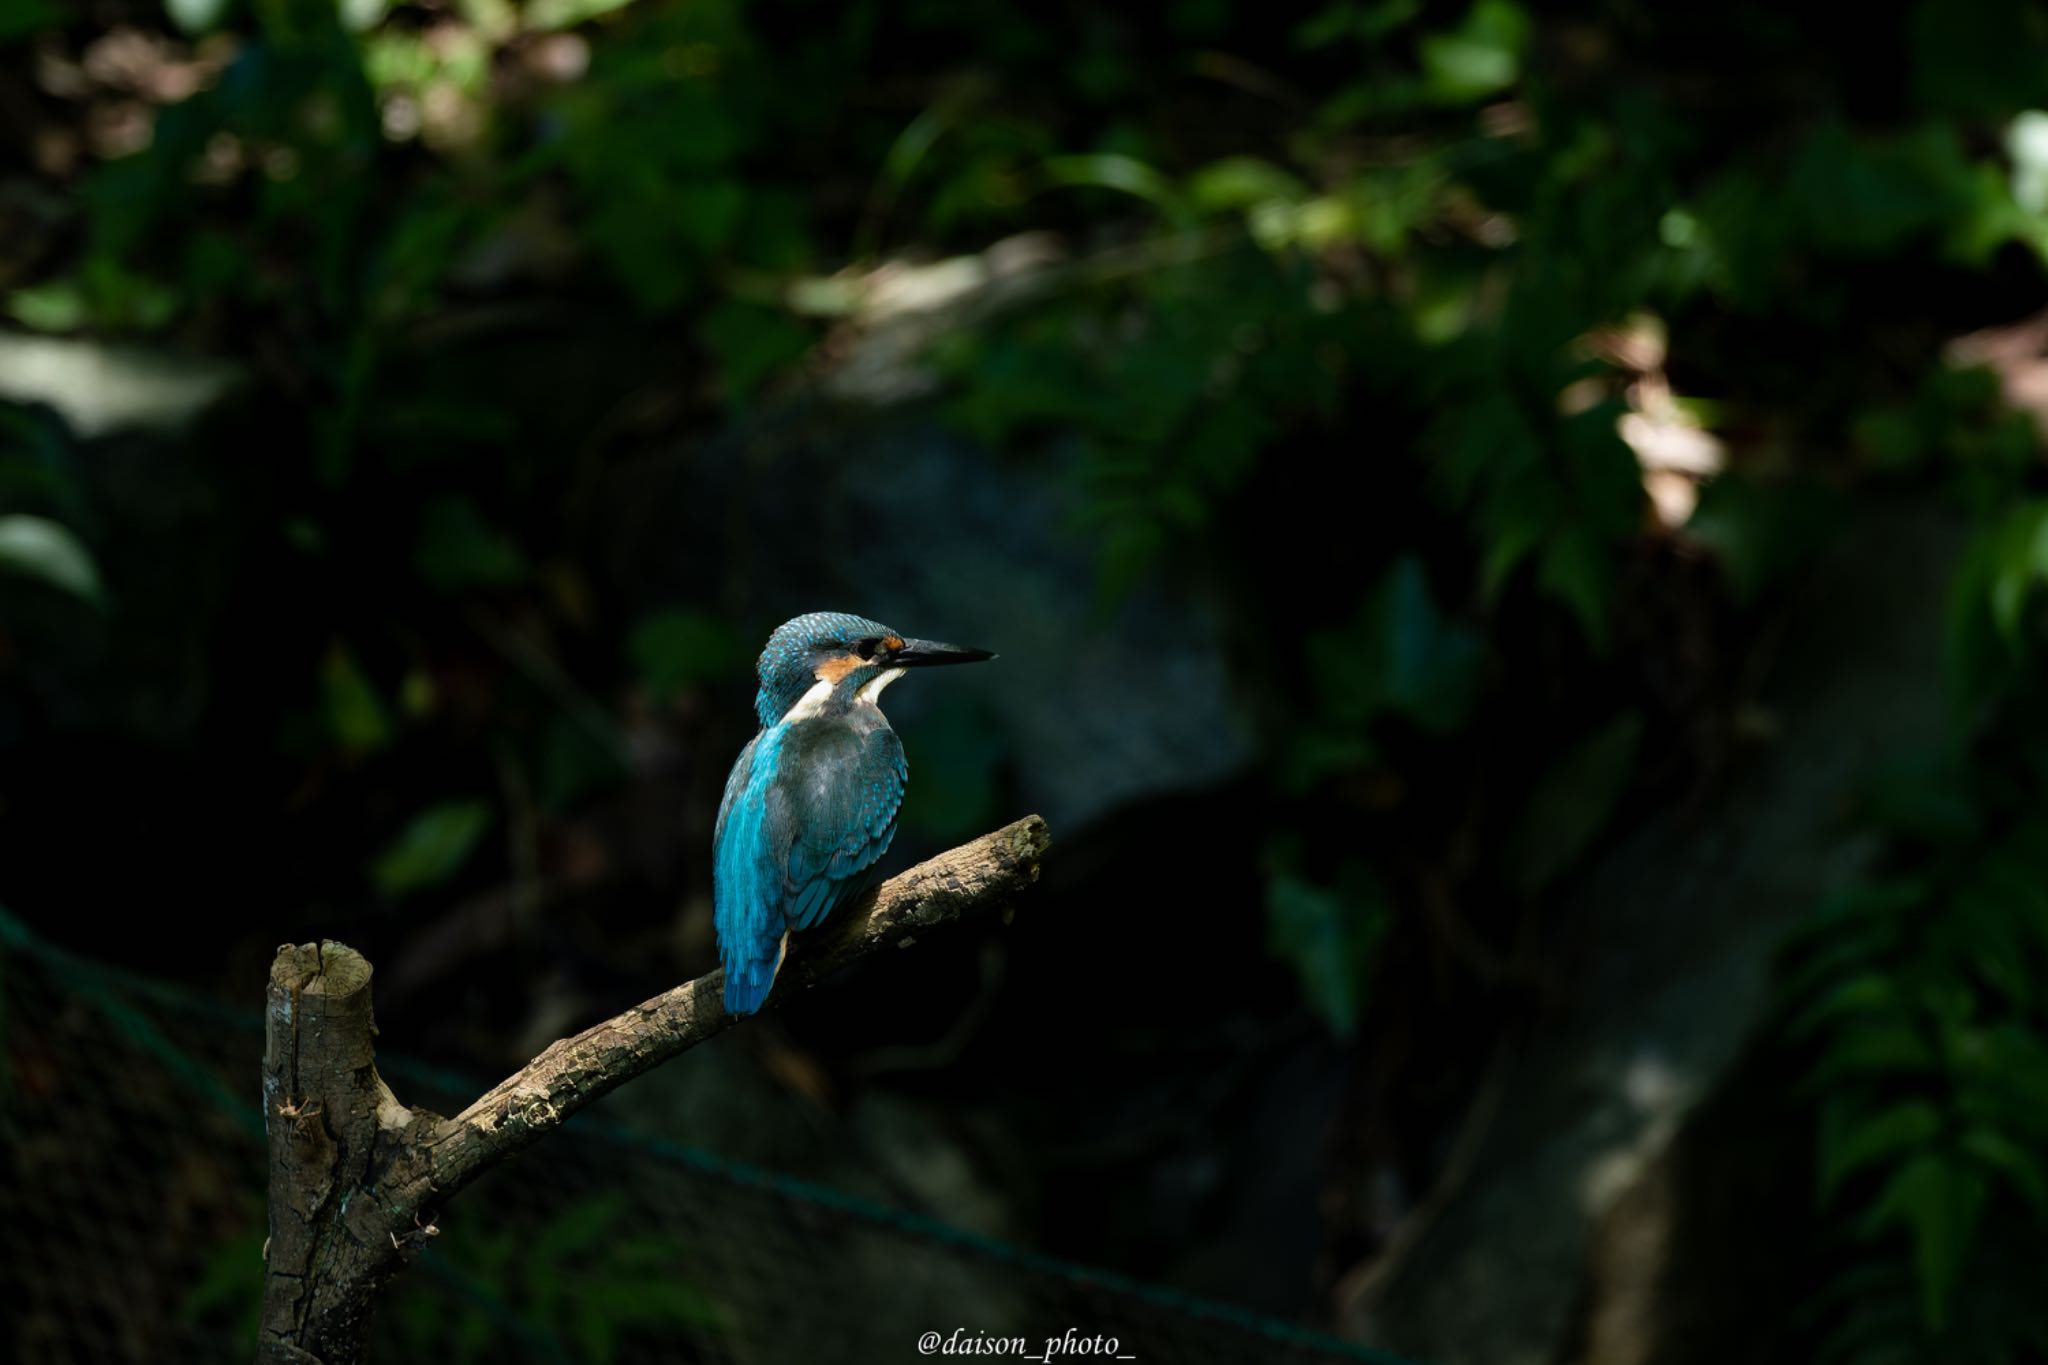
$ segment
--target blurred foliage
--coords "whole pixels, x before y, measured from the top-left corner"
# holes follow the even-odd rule
[[[946,421],[1060,486],[1097,557],[1104,604],[1157,579],[1201,584],[1223,608],[1236,676],[1268,753],[1267,942],[1332,1029],[1356,1031],[1431,930],[1403,907],[1433,896],[1482,912],[1471,930],[1499,956],[1692,720],[1655,689],[1624,597],[1665,565],[1710,555],[1723,610],[1750,626],[1822,536],[1842,487],[1938,487],[1987,524],[1957,585],[1950,651],[1965,731],[2003,735],[2030,689],[2048,534],[2032,426],[2000,407],[1991,374],[1938,361],[1943,300],[2039,279],[2048,228],[2048,17],[2015,2],[1880,4],[1859,26],[1893,44],[1884,62],[1835,55],[1837,31],[1760,5],[1699,17],[1593,4],[1541,14],[1512,0],[1340,0],[1288,8],[1179,0],[1149,24],[1103,7],[640,0],[175,0],[123,10],[164,74],[103,92],[99,133],[42,165],[78,207],[0,279],[20,329],[211,352],[252,376],[272,466],[232,469],[212,510],[239,557],[165,589],[122,533],[144,524],[45,411],[0,408],[0,582],[11,644],[57,680],[11,715],[193,744],[196,670],[166,699],[71,694],[66,678],[158,671],[215,627],[238,574],[279,575],[320,629],[283,632],[257,681],[289,694],[278,743],[302,762],[303,791],[384,775],[353,848],[357,894],[436,895],[485,855],[486,839],[618,783],[629,759],[606,698],[632,693],[678,707],[746,666],[713,588],[628,621],[594,584],[604,534],[583,503],[592,453],[640,387],[669,393],[666,421],[698,430],[763,409],[860,336],[871,268],[1038,232],[1061,244],[1038,285],[931,341]],[[1816,1050],[1824,1188],[1842,1211],[1845,1274],[1909,1274],[1914,1314],[1841,1344],[1995,1360],[2035,1329],[1966,1268],[2041,1233],[2039,972],[2040,746],[2033,737],[1957,759],[1950,784],[1902,804],[1901,880],[1824,912],[1791,959],[1792,1034]],[[948,837],[988,819],[1003,758],[989,717],[942,712],[919,738],[908,819]],[[1720,437],[1734,467],[1684,473],[1697,513],[1655,513],[1631,418]],[[0,11],[0,43],[41,43],[48,69],[88,71],[82,20],[37,4]],[[563,347],[522,365],[494,341],[573,309],[605,317],[610,348]],[[1482,1006],[1496,987],[1477,976],[1435,1011]],[[453,751],[482,758],[420,777]]]
[[[1888,1282],[1896,1288],[1838,1304],[1824,1336],[1828,1358],[2015,1359],[2048,1350],[2048,1333],[2034,1299],[1997,1270],[1998,1264],[2037,1265],[2048,1248],[2048,1020],[2040,987],[2048,957],[2048,803],[2043,800],[2039,725],[2029,720],[2029,756],[1917,768],[1874,796],[1873,814],[1900,841],[1902,858],[1896,877],[1835,899],[1814,918],[1786,955],[1784,1033],[1811,1057],[1809,1083],[1819,1111],[1819,1188],[1841,1231],[1839,1284]]]
[[[619,1357],[621,1341],[641,1332],[670,1341],[677,1326],[708,1336],[729,1330],[728,1313],[675,1273],[687,1251],[673,1237],[657,1234],[620,1235],[627,1197],[615,1192],[591,1195],[532,1225],[467,1226],[437,1245],[419,1277],[409,1278],[393,1293],[388,1332],[414,1358],[444,1360],[463,1365],[505,1357],[509,1349],[531,1358],[609,1364]],[[183,1321],[234,1321],[239,1339],[254,1338],[260,1320],[262,1279],[248,1271],[263,1258],[262,1209],[252,1206],[247,1219],[254,1231],[220,1242],[178,1309]]]
[[[1835,1239],[1815,1302],[1820,1359],[2008,1360],[2048,1351],[2048,1329],[2034,1291],[1999,1267],[2040,1264],[2048,1245],[2048,967],[2048,736],[2033,700],[2046,680],[2041,582],[2048,577],[2048,505],[2027,492],[2038,476],[2032,423],[1999,407],[1995,386],[1983,371],[1936,371],[1905,406],[1870,409],[1859,422],[1892,449],[1935,451],[1957,501],[1975,510],[1978,527],[1954,579],[1949,610],[1948,674],[1956,721],[1949,750],[1899,759],[1871,782],[1864,815],[1889,846],[1888,875],[1824,904],[1785,950],[1777,1032],[1807,1063],[1807,1087],[1817,1113],[1817,1189]]]
[[[616,1230],[627,1207],[624,1193],[596,1195],[568,1207],[538,1228],[470,1229],[445,1245],[445,1273],[464,1291],[470,1305],[451,1326],[445,1294],[417,1291],[399,1294],[392,1309],[397,1335],[414,1358],[447,1359],[461,1365],[501,1358],[508,1341],[546,1342],[549,1356],[607,1365],[618,1357],[620,1340],[636,1331],[681,1325],[716,1333],[725,1323],[725,1314],[699,1290],[675,1277],[682,1250],[672,1238],[656,1234],[621,1237]]]

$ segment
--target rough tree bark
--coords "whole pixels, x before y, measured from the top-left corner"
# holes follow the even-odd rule
[[[450,1119],[402,1105],[375,1069],[370,965],[358,952],[331,942],[280,947],[269,982],[263,1085],[269,1145],[269,1233],[259,1363],[350,1365],[361,1360],[373,1308],[381,1289],[436,1235],[435,1214],[446,1201],[478,1176],[529,1146],[587,1103],[737,1022],[722,1009],[722,972],[714,970],[553,1046]],[[785,966],[769,1004],[775,1004],[858,958],[891,944],[908,947],[917,933],[1002,906],[1035,880],[1050,837],[1043,819],[1033,815],[893,877],[810,940]]]

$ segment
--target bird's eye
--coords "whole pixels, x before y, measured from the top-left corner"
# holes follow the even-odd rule
[[[865,660],[872,659],[880,643],[877,638],[869,637],[857,641],[854,646],[854,651],[860,659]]]

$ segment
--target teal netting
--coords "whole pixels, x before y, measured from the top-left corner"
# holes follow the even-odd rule
[[[381,1362],[716,1362],[743,1365],[921,1360],[920,1338],[933,1331],[967,1344],[1022,1337],[1030,1356],[1067,1331],[1116,1336],[1119,1355],[1153,1363],[1389,1361],[1389,1357],[1303,1329],[1024,1250],[860,1197],[619,1129],[586,1115],[455,1202],[443,1232],[382,1305],[372,1359]],[[247,1359],[254,1339],[263,1234],[263,1130],[256,1098],[261,1018],[56,951],[0,912],[0,1300],[0,1358],[30,1365],[167,1365]],[[407,1098],[450,1113],[483,1087],[386,1057],[380,1065]]]

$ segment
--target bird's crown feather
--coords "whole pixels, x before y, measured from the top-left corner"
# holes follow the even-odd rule
[[[868,618],[841,612],[812,612],[790,619],[772,633],[756,665],[760,686],[755,705],[763,727],[774,725],[816,682],[816,665],[820,654],[849,650],[860,640],[894,635],[888,628]]]

